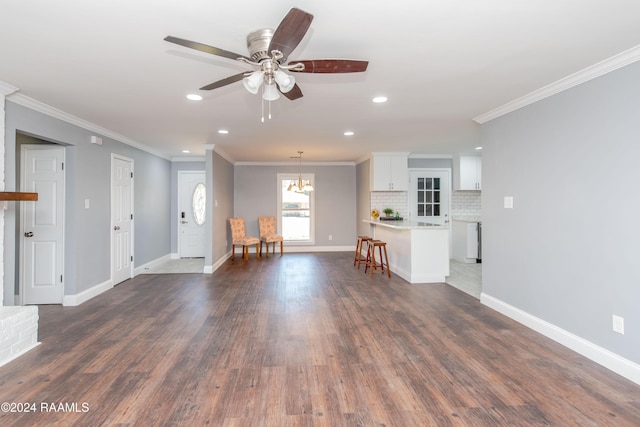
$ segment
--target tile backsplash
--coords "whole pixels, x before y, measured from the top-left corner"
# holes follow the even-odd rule
[[[481,217],[481,191],[455,191],[451,193],[451,217]],[[370,209],[378,209],[383,216],[383,209],[388,207],[398,211],[401,217],[408,218],[408,192],[396,191],[376,191],[370,193],[370,200],[371,204]]]
[[[371,209],[378,209],[381,215],[384,215],[383,210],[386,208],[391,208],[398,211],[401,217],[408,218],[408,193],[405,191],[376,191],[370,193],[371,197]]]
[[[475,216],[480,217],[481,215],[481,191],[453,191],[451,199],[451,213],[452,217],[462,216],[467,217]]]

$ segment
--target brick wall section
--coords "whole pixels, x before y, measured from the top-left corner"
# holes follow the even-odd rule
[[[38,344],[38,307],[34,306],[13,306],[9,307],[0,307],[0,366],[10,361],[34,347]]]

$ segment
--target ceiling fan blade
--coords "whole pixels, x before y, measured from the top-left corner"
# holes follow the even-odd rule
[[[283,53],[282,63],[284,63],[289,55],[298,45],[303,38],[311,24],[314,16],[296,8],[292,8],[283,19],[275,31],[271,40],[268,50],[269,55],[273,50],[277,50]]]
[[[173,43],[193,49],[201,51],[207,53],[235,60],[239,58],[244,58],[248,60],[252,60],[245,56],[204,44],[171,36],[168,36],[163,40]]]
[[[210,90],[214,89],[234,83],[241,80],[245,77],[245,73],[240,73],[235,75],[234,75],[207,85],[200,88],[200,90]]]
[[[295,100],[300,98],[304,96],[303,95],[302,92],[300,88],[296,83],[293,88],[289,91],[285,93],[282,93],[283,95],[284,96],[290,100]]]
[[[299,63],[304,64],[304,70],[300,71],[293,69],[291,71],[307,73],[345,73],[362,72],[366,71],[369,61],[338,59],[323,59],[321,60],[311,60],[293,61],[288,65]]]

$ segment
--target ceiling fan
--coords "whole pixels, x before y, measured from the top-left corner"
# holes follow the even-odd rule
[[[368,61],[341,59],[325,59],[292,61],[287,63],[288,57],[297,46],[305,35],[313,19],[313,15],[296,8],[292,8],[283,19],[275,31],[271,29],[262,29],[252,32],[247,37],[247,45],[249,52],[249,57],[204,44],[171,36],[167,36],[164,40],[173,43],[204,52],[243,62],[258,68],[257,71],[240,73],[212,83],[200,88],[202,90],[212,90],[242,80],[245,87],[249,92],[256,94],[259,88],[264,84],[262,98],[269,101],[279,99],[279,92],[291,100],[300,99],[303,95],[293,76],[284,71],[311,73],[343,73],[362,72],[367,69]]]

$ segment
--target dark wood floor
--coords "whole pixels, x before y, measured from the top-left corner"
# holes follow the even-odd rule
[[[0,426],[98,426],[102,425],[179,426],[515,426],[543,425],[564,426],[640,426],[640,387],[481,305],[477,300],[447,285],[411,285],[398,278],[377,275],[372,279],[354,269],[348,253],[294,254],[224,264],[215,274],[141,275],[77,307],[44,306],[40,307],[40,346],[0,369],[0,402],[36,403],[36,413],[0,413]],[[67,404],[66,411],[42,412],[40,404]]]

